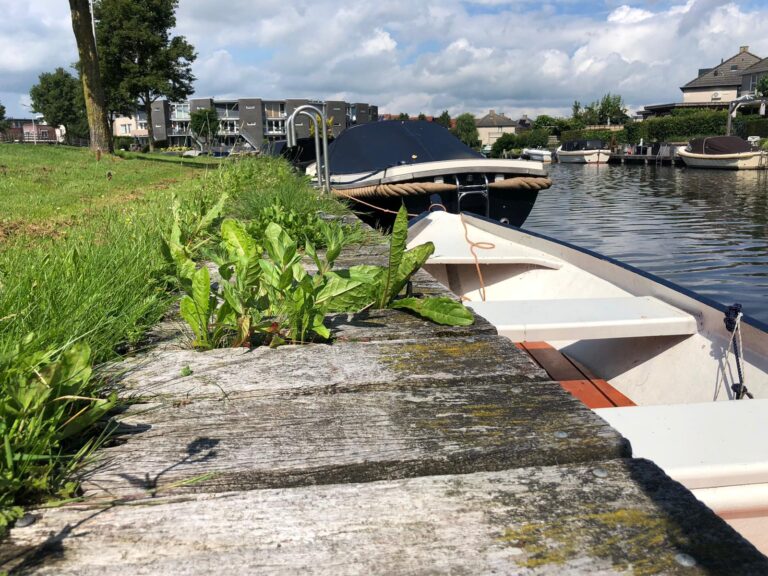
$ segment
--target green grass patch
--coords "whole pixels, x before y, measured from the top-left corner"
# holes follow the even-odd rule
[[[187,183],[200,177],[199,170],[190,170],[188,165],[177,162],[155,162],[138,159],[129,161],[119,157],[104,155],[99,162],[87,149],[58,146],[34,146],[15,144],[0,144],[0,239],[18,233],[56,234],[58,224],[110,205],[129,202],[148,193]]]

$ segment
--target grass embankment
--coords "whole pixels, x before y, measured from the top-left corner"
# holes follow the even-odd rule
[[[165,281],[168,265],[162,254],[162,238],[170,228],[173,195],[189,207],[208,202],[226,192],[233,200],[227,212],[245,218],[272,202],[294,203],[314,212],[318,207],[314,191],[281,161],[253,159],[225,163],[217,170],[190,169],[187,165],[106,157],[99,162],[85,150],[0,144],[0,206],[6,233],[0,241],[0,529],[21,512],[17,505],[49,497],[72,497],[76,489],[66,478],[93,447],[94,425],[114,405],[114,398],[103,399],[99,383],[89,377],[92,366],[120,355],[138,342],[143,332],[162,318],[173,298]],[[344,209],[331,201],[323,208],[337,212]]]

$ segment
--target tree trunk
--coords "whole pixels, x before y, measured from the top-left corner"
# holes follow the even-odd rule
[[[69,0],[71,12],[72,25],[78,48],[80,64],[80,70],[83,86],[90,136],[90,148],[95,151],[99,150],[113,152],[112,138],[110,133],[104,94],[101,82],[96,46],[93,31],[89,0]]]
[[[143,100],[144,105],[147,118],[147,128],[149,151],[152,152],[154,151],[154,129],[153,120],[151,115],[152,109],[152,102],[148,94]]]

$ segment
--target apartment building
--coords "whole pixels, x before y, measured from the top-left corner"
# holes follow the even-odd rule
[[[286,120],[299,106],[311,104],[325,112],[332,133],[335,137],[348,126],[378,120],[378,107],[364,103],[349,103],[342,101],[319,101],[304,99],[271,100],[256,98],[226,99],[193,98],[185,102],[175,103],[160,99],[152,104],[151,120],[155,142],[166,141],[168,145],[191,146],[195,144],[190,129],[191,113],[201,109],[215,109],[219,120],[219,144],[231,146],[241,139],[253,148],[260,148],[264,142],[286,139]],[[147,139],[146,118],[142,121],[143,112],[139,112],[136,116],[116,118],[113,123],[113,136],[131,136],[143,142]],[[311,120],[302,114],[295,121],[297,137],[309,137]]]

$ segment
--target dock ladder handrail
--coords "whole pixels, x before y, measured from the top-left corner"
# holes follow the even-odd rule
[[[287,147],[291,147],[297,145],[297,139],[295,125],[295,119],[299,114],[307,116],[312,121],[314,128],[314,135],[318,184],[328,194],[330,194],[330,186],[328,156],[328,145],[326,128],[327,124],[326,115],[324,111],[312,105],[306,104],[296,108],[286,122]],[[322,132],[322,155],[320,145],[320,132]],[[321,127],[318,125],[317,116],[319,116]]]

